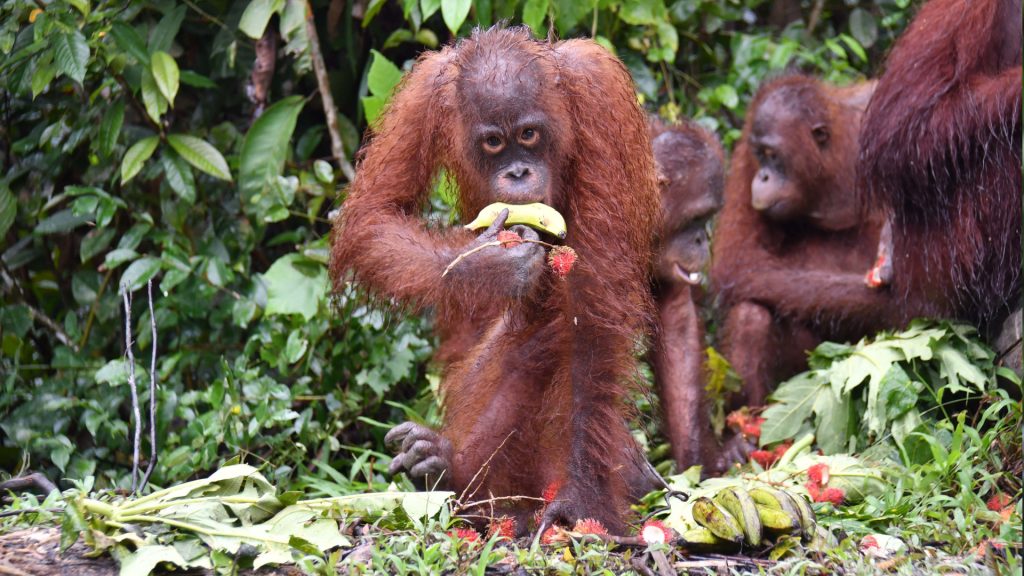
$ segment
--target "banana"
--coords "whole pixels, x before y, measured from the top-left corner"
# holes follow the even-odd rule
[[[715,495],[714,501],[722,507],[741,523],[746,542],[752,546],[760,546],[762,539],[762,525],[755,502],[747,492],[741,488],[727,488]]]
[[[688,548],[707,550],[708,549],[717,549],[729,544],[718,537],[708,529],[702,526],[687,530],[681,534],[680,539],[683,545]]]
[[[482,209],[473,221],[465,225],[466,229],[474,230],[489,227],[499,215],[503,209],[509,209],[509,214],[506,220],[505,225],[522,224],[557,237],[561,239],[566,236],[567,230],[565,219],[558,211],[542,203],[534,203],[522,205],[515,205],[498,202],[489,205]]]
[[[778,493],[773,489],[765,487],[757,487],[748,491],[748,493],[757,505],[780,510],[782,509],[782,504],[779,499]]]
[[[787,532],[793,532],[800,528],[799,514],[795,517],[790,515],[783,510],[756,505],[757,510],[757,514],[764,528],[775,531]]]
[[[795,504],[800,516],[801,531],[805,539],[811,539],[817,526],[814,512],[807,499],[798,494],[791,495],[791,497]]]
[[[744,540],[743,530],[739,523],[731,514],[707,497],[700,497],[693,502],[692,514],[695,521],[708,529],[717,537],[730,542],[738,543]]]

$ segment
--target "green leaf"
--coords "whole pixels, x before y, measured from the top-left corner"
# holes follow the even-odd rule
[[[714,89],[715,99],[727,108],[734,109],[739,103],[738,94],[733,86],[726,84],[721,84]]]
[[[39,222],[33,231],[34,234],[43,235],[67,232],[91,220],[92,215],[75,215],[69,208],[56,213]]]
[[[112,385],[116,386],[128,382],[128,373],[127,360],[120,358],[110,361],[96,372],[94,377],[97,383]]]
[[[77,500],[69,498],[62,515],[61,524],[60,550],[62,553],[74,545],[77,541],[81,532],[89,528],[88,524]]]
[[[100,125],[97,138],[98,142],[98,151],[101,157],[109,157],[112,153],[115,147],[123,125],[125,109],[125,104],[123,100],[120,100],[107,110]]]
[[[89,0],[69,0],[69,3],[78,10],[84,16],[88,16],[91,10]]]
[[[165,52],[160,51],[152,54],[151,59],[151,71],[157,87],[168,103],[172,107],[177,92],[179,87],[179,70],[174,58]]]
[[[453,34],[457,34],[459,29],[465,21],[467,17],[473,0],[441,0],[441,6],[442,16],[445,23],[448,28]]]
[[[159,142],[159,138],[155,136],[150,136],[137,142],[127,150],[121,164],[121,178],[122,184],[126,183],[130,180],[140,171],[144,164],[151,156],[155,150]]]
[[[233,181],[226,161],[219,151],[213,146],[201,139],[190,135],[178,134],[171,134],[167,138],[169,144],[176,152],[190,164],[201,171],[220,179],[228,181]]]
[[[142,75],[141,84],[142,97],[145,109],[150,118],[159,125],[161,115],[167,111],[168,103],[166,99],[160,91],[151,72],[147,69]]]
[[[387,38],[382,46],[383,51],[399,46],[404,42],[410,42],[414,40],[413,32],[407,29],[402,28],[394,31]]]
[[[242,146],[239,167],[239,189],[246,206],[250,206],[253,196],[264,193],[282,173],[298,116],[304,104],[302,96],[291,96],[273,104],[255,121],[245,136]]]
[[[543,31],[543,22],[547,15],[549,7],[549,0],[527,0],[523,8],[522,19],[523,23],[529,27],[533,32],[534,36],[539,37],[544,36]]]
[[[169,149],[163,152],[161,160],[165,175],[167,184],[181,199],[190,204],[194,204],[196,199],[196,191],[194,179],[190,166],[176,153],[173,150]]]
[[[284,0],[252,0],[246,7],[242,15],[238,25],[239,30],[248,36],[253,39],[259,39],[263,36],[270,19],[274,13],[279,12],[284,5]]]
[[[181,568],[186,568],[190,565],[173,546],[163,545],[143,545],[133,552],[128,553],[125,557],[121,559],[120,574],[124,576],[146,576],[152,573],[158,564],[165,562],[173,564]]]
[[[31,78],[31,87],[33,99],[45,90],[56,75],[57,69],[49,58],[40,58],[37,62]]]
[[[293,330],[288,337],[285,348],[285,356],[289,364],[293,364],[299,361],[307,351],[309,343],[304,336],[304,330]]]
[[[365,29],[373,20],[382,8],[385,3],[385,0],[370,0],[365,10],[362,25]]]
[[[158,258],[147,256],[134,261],[124,272],[118,285],[130,291],[135,291],[142,287],[158,273],[162,266],[162,261]]]
[[[300,314],[307,322],[317,314],[321,303],[326,299],[328,286],[326,270],[324,266],[313,262],[297,254],[289,254],[277,260],[264,275],[267,286],[267,298],[266,315],[277,315]]]
[[[619,16],[624,22],[634,25],[654,25],[666,18],[665,9],[663,0],[633,0],[623,3]]]
[[[14,222],[17,212],[17,205],[15,197],[10,190],[6,186],[0,185],[0,239],[4,238]]]
[[[149,41],[149,52],[152,53],[159,51],[169,51],[185,17],[187,9],[187,5],[181,4],[170,10],[165,15],[151,33]],[[148,60],[144,59],[139,61],[143,64]]]
[[[324,184],[331,184],[334,180],[334,173],[331,164],[323,160],[317,159],[313,165],[314,173],[317,180]]]
[[[850,417],[850,403],[848,397],[838,397],[829,386],[821,386],[814,401],[813,410],[816,416],[815,438],[818,445],[825,454],[834,454],[845,452],[848,446]]]
[[[918,398],[918,391],[903,368],[899,363],[894,363],[880,382],[879,399],[877,408],[882,419],[875,428],[871,428],[874,433],[882,432],[888,421],[892,421],[901,416],[916,405]]]
[[[421,0],[420,4],[423,22],[424,22],[440,9],[441,5],[441,0]]]
[[[118,21],[113,24],[111,28],[110,33],[119,47],[130,55],[141,64],[149,63],[149,57],[142,37],[135,28],[122,22]]]
[[[116,234],[116,230],[112,228],[96,229],[89,232],[83,239],[79,249],[81,262],[86,262],[109,246]]]
[[[453,493],[449,492],[431,491],[408,493],[402,500],[401,504],[403,509],[410,518],[421,521],[430,518],[436,517],[445,506],[450,499]]]
[[[107,269],[115,269],[124,263],[132,261],[138,258],[139,254],[134,249],[122,248],[118,248],[107,253],[104,258],[104,264]]]
[[[381,113],[387,102],[387,97],[383,96],[368,96],[362,98],[363,111],[368,125],[373,125]]]
[[[936,351],[938,357],[940,361],[940,376],[945,379],[950,390],[956,392],[966,392],[969,390],[963,385],[963,381],[974,385],[977,391],[984,392],[988,378],[977,366],[971,363],[963,353],[948,345],[944,345]]]
[[[58,33],[54,39],[54,48],[55,62],[59,71],[80,84],[83,82],[90,52],[84,36],[78,30],[73,30],[69,33]]]
[[[804,423],[810,418],[817,395],[824,385],[819,376],[813,372],[806,372],[797,375],[782,384],[772,395],[772,400],[778,403],[769,406],[762,415],[766,420],[762,423],[760,441],[762,446],[795,437]]]
[[[876,42],[878,33],[877,26],[874,16],[868,11],[858,6],[850,13],[849,18],[850,33],[862,47],[869,48]],[[860,54],[864,53],[861,49]]]
[[[370,50],[373,56],[373,60],[367,75],[367,86],[370,93],[375,96],[389,97],[400,81],[402,76],[401,70],[381,53],[375,50]]]
[[[181,83],[197,88],[212,89],[217,88],[217,83],[205,76],[189,70],[180,70],[180,79]]]

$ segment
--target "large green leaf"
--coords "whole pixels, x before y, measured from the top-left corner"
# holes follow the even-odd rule
[[[77,29],[69,32],[57,34],[54,40],[54,48],[55,62],[59,71],[79,83],[83,82],[90,52],[84,36]]]
[[[448,28],[453,34],[457,34],[459,29],[465,21],[472,5],[472,0],[441,0],[441,6],[442,16],[445,23]]]
[[[75,215],[69,208],[55,213],[38,223],[33,231],[36,234],[45,235],[49,234],[64,233],[69,231],[91,220],[92,216],[88,214],[82,215]]]
[[[148,62],[149,58],[145,43],[142,37],[134,27],[119,21],[112,24],[110,33],[119,47],[136,59],[139,63],[144,64]]]
[[[156,566],[162,563],[169,563],[181,568],[187,568],[191,565],[174,546],[150,544],[139,547],[135,550],[126,554],[120,561],[120,575],[146,576],[152,573]]]
[[[764,420],[761,429],[760,444],[765,445],[795,437],[810,416],[818,394],[824,387],[820,377],[814,372],[804,372],[780,385],[771,398],[777,403],[770,406],[763,414]]]
[[[544,36],[543,31],[543,22],[547,15],[549,7],[549,0],[527,0],[523,8],[522,19],[523,23],[530,27],[536,37]]]
[[[180,75],[178,67],[174,59],[170,55],[165,52],[160,51],[152,54],[150,68],[157,87],[168,103],[172,107],[177,92],[179,87],[179,79]]]
[[[815,436],[817,444],[825,454],[836,454],[847,451],[850,420],[850,402],[848,396],[837,396],[829,386],[821,386],[818,390],[813,407],[816,418]]]
[[[57,72],[57,68],[53,63],[49,54],[45,54],[36,61],[34,70],[32,74],[30,83],[33,99],[43,92],[54,78]]]
[[[377,96],[388,97],[401,80],[402,74],[401,70],[385,56],[376,50],[370,50],[373,56],[373,60],[367,75],[367,86],[370,94]]]
[[[162,155],[161,160],[167,184],[168,184],[181,199],[191,204],[195,203],[196,193],[194,178],[190,166],[176,153],[171,149],[165,149]]]
[[[146,256],[135,261],[125,270],[118,285],[130,291],[137,290],[142,287],[160,271],[162,262],[159,258],[151,257]]]
[[[387,102],[387,97],[381,96],[367,96],[362,98],[361,102],[363,106],[364,115],[368,125],[374,125],[377,119],[380,115]]]
[[[242,146],[239,168],[239,190],[247,206],[253,196],[263,193],[282,172],[298,116],[304,104],[302,96],[291,96],[272,105],[255,121],[245,136]]]
[[[181,4],[169,10],[153,30],[150,36],[148,48],[151,53],[159,51],[170,51],[174,39],[177,34],[186,15],[187,9],[187,5]],[[145,63],[146,59],[140,62]]]
[[[9,188],[4,185],[0,185],[0,238],[4,238],[7,232],[13,224],[17,211],[17,204],[15,199]]]
[[[228,181],[232,180],[229,168],[225,159],[217,149],[202,139],[190,135],[178,134],[171,134],[167,138],[169,144],[178,154],[194,167],[214,177]]]
[[[276,261],[264,275],[268,287],[266,315],[277,315],[300,314],[307,322],[317,314],[321,302],[326,298],[328,286],[327,273],[324,266],[313,262],[297,254],[289,254]]]
[[[284,0],[252,0],[247,6],[242,15],[238,25],[240,31],[253,39],[258,39],[262,37],[272,15],[280,10],[284,5]]]
[[[154,123],[160,124],[160,117],[167,111],[168,103],[159,88],[151,72],[147,68],[142,75],[141,84],[141,88],[143,103],[147,113]]]
[[[123,100],[118,100],[116,103],[108,108],[100,125],[97,140],[97,145],[100,156],[107,157],[111,155],[115,147],[123,125],[125,109],[125,104]]]
[[[137,142],[127,150],[122,160],[121,167],[121,178],[122,184],[126,183],[130,180],[140,171],[144,164],[151,156],[155,150],[159,142],[159,138],[155,136],[150,136]]]

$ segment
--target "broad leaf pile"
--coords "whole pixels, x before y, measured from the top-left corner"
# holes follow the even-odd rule
[[[861,451],[873,441],[885,439],[889,433],[902,451],[908,438],[922,423],[922,413],[941,410],[949,400],[981,395],[996,386],[993,352],[980,341],[975,330],[968,326],[946,322],[935,324],[917,321],[904,332],[885,333],[850,346],[826,342],[812,352],[809,359],[811,369],[781,384],[771,397],[772,405],[764,412],[760,440],[763,446],[796,437],[804,430],[814,430],[819,447],[827,454]]]
[[[232,563],[237,557],[249,557],[254,569],[269,564],[292,563],[305,554],[323,556],[330,550],[351,545],[344,533],[346,519],[372,520],[400,509],[405,516],[416,521],[435,516],[445,507],[452,494],[448,492],[390,492],[298,501],[299,492],[280,493],[254,468],[247,465],[230,465],[217,471],[209,477],[154,492],[142,497],[109,502],[80,496],[69,499],[63,524],[62,547],[69,548],[82,533],[88,543],[96,549],[110,552],[119,560],[122,575],[146,576],[160,563],[169,563],[181,568],[211,568]]]

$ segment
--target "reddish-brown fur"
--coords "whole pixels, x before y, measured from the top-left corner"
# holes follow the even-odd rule
[[[1022,194],[1021,181],[1021,4],[1019,0],[933,0],[925,4],[892,50],[864,120],[859,172],[862,191],[869,205],[890,207],[893,217],[894,271],[892,286],[906,315],[954,317],[992,327],[1020,298]]]
[[[824,339],[849,339],[903,321],[895,315],[888,290],[871,290],[864,285],[864,272],[874,263],[884,218],[880,213],[870,211],[861,219],[854,188],[860,118],[873,86],[870,82],[839,89],[805,76],[788,76],[773,81],[760,89],[750,107],[743,135],[736,147],[726,185],[724,206],[715,228],[712,249],[712,288],[719,297],[724,317],[720,335],[722,351],[743,379],[747,403],[761,405],[773,384],[805,367],[805,352]],[[752,186],[762,167],[754,149],[758,138],[773,144],[774,154],[784,164],[788,185],[787,218],[778,218],[752,207]],[[815,130],[821,130],[823,144],[816,143]]]
[[[707,265],[709,254],[706,232],[708,221],[721,207],[724,182],[724,152],[715,137],[695,123],[687,122],[668,126],[653,118],[650,125],[653,150],[661,174],[662,214],[661,245],[656,266],[655,300],[658,311],[658,326],[650,357],[664,422],[664,432],[672,447],[672,454],[679,470],[701,463],[711,472],[720,450],[710,426],[704,388],[704,323],[698,308],[704,294],[698,279],[687,276],[702,273]]]
[[[553,503],[545,508],[545,522],[594,517],[620,531],[631,491],[646,465],[625,424],[625,394],[634,379],[636,342],[649,327],[652,310],[648,286],[654,224],[658,215],[657,183],[644,119],[627,69],[607,51],[591,41],[539,42],[523,29],[489,29],[437,52],[426,53],[408,74],[361,155],[358,172],[335,229],[331,270],[337,284],[348,275],[375,294],[434,313],[443,333],[468,325],[483,328],[470,349],[453,345],[442,388],[445,419],[441,434],[451,445],[448,485],[474,499],[509,496],[539,496],[552,482],[561,486]],[[568,231],[564,243],[579,252],[578,264],[564,281],[548,274],[526,295],[503,291],[505,279],[460,273],[461,266],[442,279],[444,267],[473,243],[477,235],[461,228],[429,228],[420,216],[437,173],[443,167],[459,184],[458,212],[470,217],[497,198],[470,157],[474,111],[487,103],[465,100],[458,87],[512,90],[527,105],[541,108],[550,120],[556,187],[549,203],[567,217]],[[538,507],[537,501],[498,501],[494,508],[510,507],[521,520]],[[533,86],[525,86],[514,72],[527,70]]]

